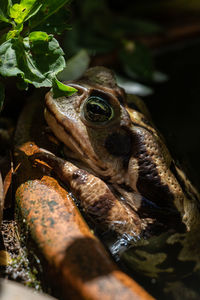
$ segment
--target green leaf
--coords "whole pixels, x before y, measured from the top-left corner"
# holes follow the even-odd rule
[[[0,9],[0,21],[2,21],[8,23],[9,23],[9,19],[7,18],[6,17],[3,12],[1,8]]]
[[[7,34],[6,36],[6,40],[7,40],[17,37],[23,29],[23,24],[18,24],[15,28],[14,30],[10,30]]]
[[[25,53],[26,59],[26,63],[29,72],[25,73],[25,79],[32,83],[37,87],[44,86],[51,86],[51,79],[65,67],[65,61],[63,55],[64,54],[58,43],[56,39],[51,36],[49,36],[48,40],[33,40],[30,42],[29,38],[24,38],[24,45],[29,47]],[[31,75],[34,74],[34,76]]]
[[[20,75],[22,71],[18,68],[17,54],[15,50],[15,47],[16,39],[11,39],[7,41],[0,45],[0,73],[2,76],[6,76],[10,77],[11,76],[15,76]]]
[[[58,80],[57,80],[55,76],[52,81],[53,94],[54,98],[57,98],[62,96],[66,96],[68,97],[72,95],[76,92],[78,91],[74,88],[70,86],[68,86],[64,84]]]
[[[0,47],[0,74],[3,76],[15,76],[20,75],[25,82],[33,84],[36,87],[52,87],[52,80],[58,72],[62,71],[65,66],[65,61],[63,56],[63,52],[58,43],[56,39],[49,35],[49,40],[47,41],[42,40],[38,41],[32,40],[30,43],[29,36],[22,41],[17,39],[11,39],[3,43]]]
[[[5,89],[2,83],[0,81],[0,112],[2,110],[5,97]]]
[[[23,10],[24,10],[24,7],[22,5],[18,4],[14,4],[11,8],[10,6],[9,14],[11,18],[16,19],[21,15]]]
[[[39,1],[32,1],[35,2],[32,6],[31,8],[30,6],[29,12],[27,14],[25,20],[24,18],[24,22],[28,20],[38,13],[38,12],[41,8],[43,4],[42,5],[41,0],[37,0]],[[29,0],[25,0],[23,1],[26,7],[26,2],[30,2],[28,1],[32,2]]]
[[[1,0],[0,13],[0,21],[2,21],[7,23],[11,22],[10,21],[8,17],[7,12],[8,1],[6,0]]]
[[[38,11],[41,7],[42,6],[41,1],[35,0],[21,0],[21,2],[20,3],[16,3],[12,6],[10,8],[9,12],[9,16],[14,19],[14,21],[18,24],[25,22],[27,20],[37,13]]]
[[[43,41],[45,42],[49,40],[49,36],[46,32],[38,31],[33,31],[35,32],[31,32],[29,35],[29,41],[35,43]]]
[[[33,28],[44,22],[44,21],[52,15],[54,14],[61,8],[65,5],[71,2],[71,0],[46,0],[42,2],[42,6],[40,10],[30,21],[30,28]]]
[[[58,74],[58,79],[62,81],[69,80],[74,80],[80,78],[82,74],[86,71],[89,66],[90,60],[90,58],[87,51],[83,49],[76,54],[67,61],[67,65],[64,69],[63,71]]]

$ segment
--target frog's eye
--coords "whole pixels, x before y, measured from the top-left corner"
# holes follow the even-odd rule
[[[88,122],[99,123],[106,123],[112,119],[114,115],[114,112],[112,107],[107,101],[100,97],[96,96],[92,96],[88,98],[84,104],[83,109],[83,113],[84,117]]]

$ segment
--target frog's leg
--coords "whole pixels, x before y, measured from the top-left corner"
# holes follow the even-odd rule
[[[142,230],[142,226],[141,221],[137,213],[123,202],[118,200],[109,187],[104,181],[97,177],[67,161],[57,157],[51,153],[41,149],[41,151],[33,155],[31,159],[36,159],[43,160],[49,164],[62,181],[67,184],[74,195],[80,203],[80,205],[85,212],[94,222],[99,224],[106,230],[112,230],[121,235],[125,233],[134,237],[139,236]]]

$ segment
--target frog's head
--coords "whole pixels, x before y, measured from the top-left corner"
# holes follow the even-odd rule
[[[79,91],[70,97],[62,97],[54,99],[49,92],[46,97],[46,104],[45,117],[47,122],[58,139],[62,141],[71,151],[72,156],[79,160],[92,170],[96,174],[106,178],[115,177],[115,181],[119,177],[123,177],[123,172],[124,166],[128,161],[131,154],[132,145],[130,131],[131,122],[129,114],[124,107],[125,99],[125,94],[123,90],[117,86],[113,72],[103,67],[94,67],[87,71],[79,81],[69,81],[65,83],[76,88]]]
[[[58,139],[66,145],[68,150],[68,157],[76,160],[80,166],[89,170],[94,174],[112,183],[116,183],[114,188],[126,199],[134,197],[134,205],[137,201],[140,208],[143,199],[147,199],[154,206],[153,202],[160,207],[164,208],[168,207],[170,212],[175,210],[175,219],[177,208],[180,213],[188,229],[199,218],[196,197],[191,202],[190,197],[186,197],[181,186],[187,186],[186,180],[182,179],[162,139],[156,129],[149,123],[144,114],[137,111],[129,109],[126,105],[126,97],[123,89],[117,86],[113,73],[109,70],[103,67],[95,67],[88,70],[79,81],[68,81],[66,84],[76,88],[78,92],[69,97],[62,97],[54,99],[49,91],[46,97],[46,104],[45,117],[47,122]],[[135,192],[139,196],[139,200],[135,201]]]

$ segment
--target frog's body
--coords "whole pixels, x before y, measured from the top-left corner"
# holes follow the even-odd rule
[[[66,82],[77,89],[77,93],[67,98],[63,97],[55,99],[48,92],[46,99],[45,119],[57,138],[64,143],[67,148],[66,152],[69,162],[46,154],[46,158],[54,167],[62,178],[70,187],[80,202],[80,205],[87,215],[104,230],[113,230],[119,235],[126,234],[130,237],[145,237],[145,242],[167,232],[175,234],[183,234],[195,231],[199,223],[199,195],[184,175],[176,166],[169,153],[160,135],[145,114],[137,108],[144,106],[137,98],[135,102],[137,109],[131,109],[127,105],[127,97],[122,89],[117,86],[112,71],[102,67],[96,67],[88,70],[79,81]],[[158,257],[156,263],[162,263],[164,258]],[[171,237],[171,244],[173,239],[171,234],[167,234],[165,241]],[[143,252],[143,262],[145,256]]]

